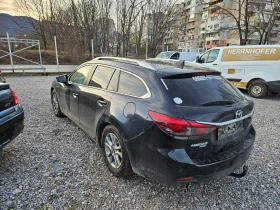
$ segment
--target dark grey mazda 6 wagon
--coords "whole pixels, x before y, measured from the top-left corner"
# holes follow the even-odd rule
[[[252,124],[252,118],[254,111],[254,105],[251,99],[243,94],[222,77],[220,72],[214,71],[195,64],[188,64],[182,69],[170,66],[161,66],[142,61],[109,57],[100,57],[80,65],[76,70],[68,75],[58,76],[51,86],[51,96],[54,113],[57,117],[67,116],[95,140],[97,144],[101,147],[105,162],[110,172],[117,177],[125,177],[133,173],[133,172],[149,179],[168,184],[211,181],[229,175],[242,178],[246,173],[247,169],[244,165],[251,153],[255,139],[255,131]],[[243,173],[234,173],[234,172],[243,166]]]

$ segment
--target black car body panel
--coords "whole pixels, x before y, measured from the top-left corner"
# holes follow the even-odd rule
[[[267,82],[269,88],[269,92],[270,91],[274,93],[280,93],[280,80],[276,81]]]
[[[159,182],[170,184],[181,183],[181,178],[192,177],[184,182],[200,182],[214,180],[230,174],[243,165],[247,160],[252,150],[255,138],[255,131],[252,125],[252,115],[254,111],[254,105],[251,99],[239,92],[233,93],[235,101],[229,105],[207,105],[187,106],[174,103],[171,83],[166,80],[198,77],[208,75],[218,77],[232,91],[238,91],[222,78],[219,72],[198,67],[187,69],[166,68],[160,69],[122,62],[115,62],[111,60],[100,60],[96,59],[79,66],[78,70],[86,66],[91,66],[82,83],[78,84],[72,82],[71,77],[75,72],[67,76],[69,80],[68,84],[53,81],[51,91],[55,90],[58,95],[58,99],[62,112],[71,119],[92,137],[99,144],[104,127],[109,124],[117,128],[125,144],[128,153],[131,166],[134,172],[140,175]],[[150,111],[173,117],[180,120],[193,121],[216,126],[214,131],[201,136],[183,136],[169,135],[159,128],[149,114]],[[137,96],[119,92],[121,84],[121,77],[125,73],[142,80],[147,89],[147,94]],[[99,66],[110,67],[113,73],[106,87],[91,86],[91,79]],[[239,119],[242,123],[242,129],[226,137],[222,135],[220,130],[225,122],[226,127],[230,122],[236,121],[237,111],[241,111],[245,117]],[[118,90],[113,89],[118,86]]]
[[[12,95],[9,84],[0,84],[0,149],[7,145],[10,142],[16,137],[20,134],[24,126],[24,113],[23,109],[20,104],[14,105],[13,104],[12,99]]]

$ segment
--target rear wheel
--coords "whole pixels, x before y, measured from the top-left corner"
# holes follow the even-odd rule
[[[61,111],[57,96],[56,92],[54,89],[52,92],[52,103],[54,114],[58,117],[63,117],[63,113]]]
[[[260,80],[256,80],[254,81],[249,85],[248,90],[249,95],[255,98],[262,98],[266,96],[267,96],[268,92],[268,88],[264,81]]]
[[[108,125],[103,131],[101,139],[101,145],[103,157],[106,164],[109,170],[114,176],[124,178],[132,174],[132,170],[131,168],[129,159],[126,148],[121,137],[120,136],[118,131],[114,126],[110,125]]]

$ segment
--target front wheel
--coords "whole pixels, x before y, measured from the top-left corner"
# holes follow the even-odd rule
[[[248,90],[249,95],[255,98],[262,98],[266,96],[267,96],[268,92],[268,88],[266,84],[261,80],[257,80],[255,81],[254,81],[249,85]]]
[[[129,159],[126,148],[120,135],[119,134],[118,130],[113,126],[112,125],[108,125],[103,131],[101,139],[101,145],[103,157],[106,164],[109,170],[114,176],[124,178],[132,174],[132,170],[131,168]]]
[[[63,117],[63,113],[61,111],[57,96],[56,92],[54,89],[52,92],[52,105],[54,113],[57,117]]]

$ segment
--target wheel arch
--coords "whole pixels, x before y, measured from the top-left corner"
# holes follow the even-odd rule
[[[96,132],[96,142],[97,142],[99,147],[101,147],[101,141],[103,130],[104,130],[106,126],[111,125],[115,127],[119,132],[120,136],[124,139],[124,134],[116,119],[115,120],[112,116],[108,118],[105,118],[104,114],[103,117],[101,117],[97,125]]]
[[[54,87],[51,87],[51,92],[50,90],[51,93],[51,97],[52,95],[53,90],[54,92]]]
[[[247,83],[246,88],[247,90],[251,84],[255,81],[260,80],[266,84],[267,86],[267,83],[264,79],[260,78],[254,78],[252,79]]]
[[[96,136],[97,140],[96,138],[99,147],[101,147],[101,139],[103,131],[104,130],[106,126],[111,125],[109,122],[105,121],[101,123],[100,123],[98,127],[97,126],[97,131]]]

